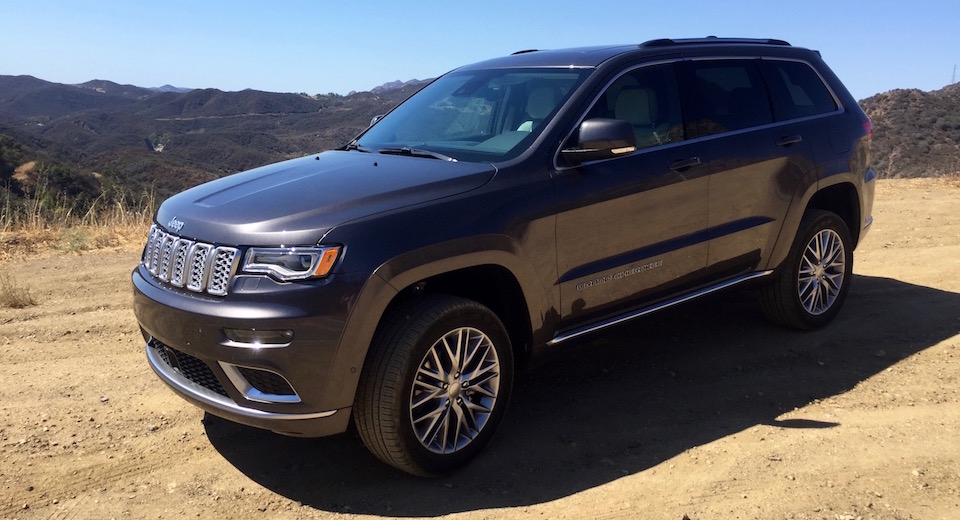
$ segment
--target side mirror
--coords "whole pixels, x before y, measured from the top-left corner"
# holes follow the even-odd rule
[[[385,114],[378,114],[371,119],[369,126],[373,126],[375,124],[385,116]]]
[[[561,150],[561,156],[570,164],[575,166],[586,162],[616,157],[622,155],[631,153],[636,150],[636,138],[632,126],[625,120],[601,118],[594,118],[582,122],[579,128],[578,138],[576,147]]]

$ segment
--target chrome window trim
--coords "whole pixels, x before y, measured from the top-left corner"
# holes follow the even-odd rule
[[[555,172],[562,172],[582,166],[616,160],[649,152],[663,150],[684,144],[698,143],[711,139],[736,135],[757,130],[765,129],[842,114],[846,111],[839,98],[819,71],[806,60],[798,58],[793,58],[764,55],[746,56],[708,56],[686,57],[654,61],[629,67],[606,83],[599,91],[590,102],[588,106],[560,141],[554,154],[553,163]],[[560,153],[564,145],[584,120],[586,116],[610,86],[624,75],[641,68],[669,63],[674,64],[687,61],[712,61],[714,60],[751,60],[784,61],[803,63],[813,70],[834,100],[837,109],[830,112],[781,121],[694,138],[635,150],[634,152],[609,158],[586,162],[576,166],[563,166],[559,164]],[[681,98],[681,114],[684,108],[683,102]],[[768,93],[770,88],[764,85]]]
[[[817,68],[808,61],[796,58],[790,58],[768,57],[760,56],[761,61],[786,61],[804,64],[814,72],[833,99],[837,109],[833,111],[806,117],[787,120],[788,121],[802,121],[807,119],[824,115],[831,115],[845,112],[846,110],[839,97]]]
[[[798,58],[792,58],[762,55],[748,57],[742,56],[705,56],[686,58],[677,61],[711,61],[724,60],[728,61],[741,60],[782,61],[801,63],[812,69],[832,97],[837,108],[833,111],[815,115],[781,121],[774,121],[773,125],[806,120],[819,117],[843,113],[845,109],[839,98],[819,71],[809,61]],[[706,137],[711,137],[714,135],[726,135],[756,128],[765,128],[772,125],[764,125],[715,134]],[[769,93],[769,87],[764,85],[767,92]]]
[[[658,60],[631,66],[623,70],[605,84],[599,90],[576,121],[560,141],[553,157],[553,165],[555,170],[559,172],[579,167],[581,165],[575,166],[560,166],[558,160],[563,146],[580,126],[585,119],[587,114],[591,111],[601,97],[605,94],[612,84],[618,80],[623,76],[635,70],[653,66],[676,63],[682,61],[682,57],[672,59]],[[616,157],[583,163],[581,164],[593,164],[620,158],[627,157],[649,150],[659,150],[674,145],[686,142],[686,140],[682,140],[667,145],[653,146],[636,150],[633,152],[621,155]],[[681,100],[681,115],[683,108]]]

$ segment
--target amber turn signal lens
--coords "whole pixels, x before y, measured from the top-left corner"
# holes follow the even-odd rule
[[[339,247],[333,247],[324,250],[316,268],[314,275],[318,277],[324,277],[330,272],[338,256],[340,249]]]

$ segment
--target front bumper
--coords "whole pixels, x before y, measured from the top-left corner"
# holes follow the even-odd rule
[[[322,436],[344,432],[349,424],[356,371],[338,369],[336,361],[342,347],[339,341],[362,279],[343,277],[298,284],[276,282],[264,277],[235,277],[229,296],[218,298],[190,293],[160,284],[140,265],[132,274],[134,289],[134,310],[144,335],[148,362],[156,374],[181,397],[210,413],[232,421],[289,435]],[[285,345],[241,344],[228,338],[224,329],[267,331],[284,330],[293,331],[293,338]]]
[[[346,430],[350,415],[350,408],[312,413],[288,413],[264,411],[239,405],[233,400],[187,378],[167,362],[161,354],[154,340],[149,340],[146,347],[148,363],[161,380],[182,397],[193,404],[208,412],[232,421],[289,435],[304,436],[322,436],[340,433]]]

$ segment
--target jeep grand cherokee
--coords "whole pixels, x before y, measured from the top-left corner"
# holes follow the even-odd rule
[[[773,321],[802,330],[823,326],[838,313],[849,291],[854,250],[871,223],[874,175],[870,167],[871,122],[817,53],[777,40],[707,38],[552,51],[528,51],[456,69],[432,82],[341,148],[229,176],[185,191],[161,204],[133,279],[136,315],[146,340],[146,355],[155,373],[182,397],[216,416],[289,435],[320,436],[343,432],[353,420],[366,446],[382,460],[414,475],[438,475],[465,464],[492,438],[510,397],[517,363],[576,337],[600,333],[622,322],[749,280],[761,284],[761,308]]]

